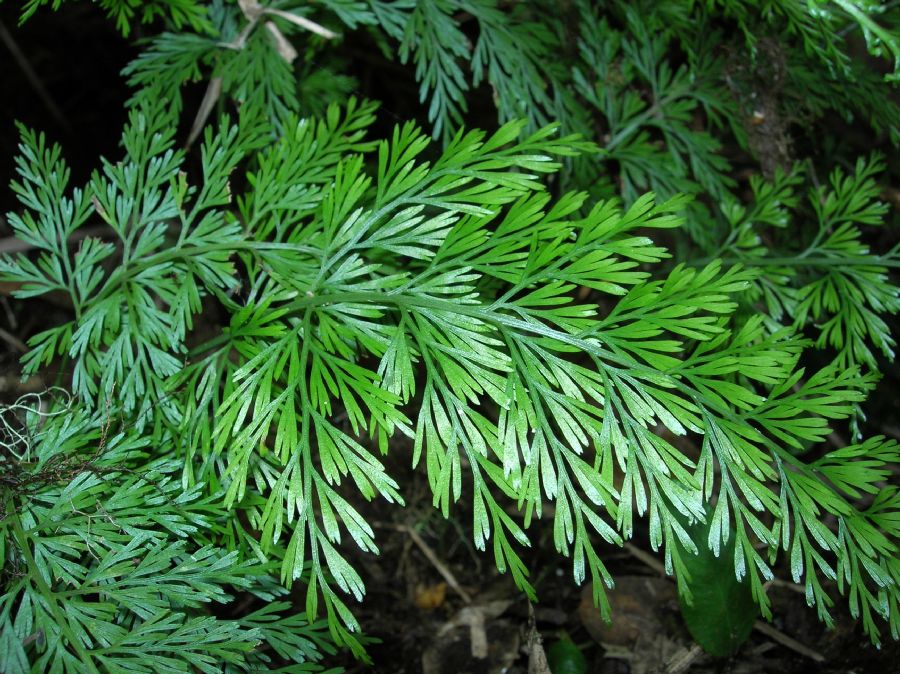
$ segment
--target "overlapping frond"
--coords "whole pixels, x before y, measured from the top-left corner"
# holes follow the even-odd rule
[[[117,419],[71,407],[29,408],[29,415],[12,415],[10,407],[3,410],[5,424],[19,424],[29,439],[26,451],[17,457],[4,446],[2,462],[0,541],[3,587],[0,604],[0,667],[11,674],[38,670],[95,672],[220,671],[226,662],[235,671],[257,671],[271,661],[269,650],[307,670],[318,671],[314,663],[332,648],[320,623],[311,625],[302,614],[288,613],[289,605],[276,599],[285,592],[270,575],[271,565],[243,557],[236,547],[229,551],[220,546],[217,530],[230,517],[218,498],[204,495],[200,485],[184,490],[176,476],[182,463],[169,438],[150,439],[131,430],[120,430]],[[230,603],[235,592],[252,592],[267,605],[242,617],[226,619],[211,616],[206,607]]]

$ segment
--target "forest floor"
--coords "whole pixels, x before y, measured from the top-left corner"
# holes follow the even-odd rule
[[[808,672],[837,674],[896,671],[900,645],[888,636],[880,649],[873,647],[835,591],[835,627],[829,631],[806,604],[802,587],[779,581],[768,587],[773,609],[772,622],[758,621],[748,641],[728,660],[707,656],[693,641],[682,620],[674,582],[664,575],[660,559],[647,553],[646,529],[624,549],[612,546],[598,548],[617,585],[609,594],[613,621],[607,625],[592,604],[590,588],[573,584],[571,563],[553,551],[552,528],[545,518],[529,531],[534,547],[523,554],[540,600],[532,606],[506,575],[497,574],[491,552],[475,551],[469,532],[471,514],[456,508],[447,520],[431,508],[428,482],[420,472],[402,475],[402,468],[393,473],[406,488],[407,509],[380,503],[367,504],[363,514],[376,525],[380,555],[358,554],[354,561],[362,571],[368,590],[364,602],[355,609],[365,634],[379,642],[368,645],[374,666],[344,660],[348,671],[410,674],[543,674],[542,657],[549,653],[556,674],[594,673],[598,674]],[[581,666],[555,643],[572,641],[585,659]],[[788,569],[778,568],[779,578],[790,578]],[[554,662],[557,649],[563,655]]]

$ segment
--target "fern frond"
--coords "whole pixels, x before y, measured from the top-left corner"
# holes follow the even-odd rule
[[[210,603],[229,604],[235,591],[252,591],[269,601],[284,592],[266,578],[270,565],[241,559],[237,549],[227,552],[207,542],[220,522],[230,519],[217,497],[204,497],[200,486],[183,491],[176,476],[182,462],[173,456],[171,440],[157,438],[155,447],[133,430],[118,430],[117,410],[91,414],[70,407],[62,414],[37,412],[22,431],[31,437],[27,462],[4,455],[4,477],[0,487],[3,505],[0,534],[4,589],[0,599],[0,668],[9,673],[31,671],[30,661],[39,669],[89,672],[220,671],[224,662],[242,671],[253,670],[269,656],[255,650],[263,642],[271,644],[282,658],[298,663],[314,662],[331,648],[321,635],[323,624],[310,625],[302,614],[285,615],[286,603],[276,602],[243,618],[220,619],[206,612]],[[128,466],[141,465],[140,475]],[[163,457],[147,460],[150,452]]]

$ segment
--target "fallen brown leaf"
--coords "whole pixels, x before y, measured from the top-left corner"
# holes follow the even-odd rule
[[[443,605],[446,598],[447,582],[440,582],[435,584],[426,586],[422,585],[417,586],[414,601],[417,608],[425,610],[429,610],[437,608]]]

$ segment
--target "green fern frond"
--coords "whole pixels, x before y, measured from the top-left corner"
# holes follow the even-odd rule
[[[184,491],[176,478],[182,462],[172,454],[171,438],[155,438],[153,447],[146,436],[118,428],[117,409],[91,415],[74,407],[43,411],[34,406],[23,432],[29,435],[29,453],[19,459],[3,450],[2,515],[0,522],[0,559],[4,588],[0,600],[0,665],[5,673],[26,672],[38,669],[93,672],[220,671],[224,662],[241,671],[255,671],[269,659],[263,642],[288,661],[313,664],[332,648],[322,634],[323,624],[309,624],[301,614],[287,615],[288,604],[272,600],[285,591],[266,578],[272,565],[241,559],[237,548],[228,553],[215,544],[217,524],[230,519],[218,498],[203,495],[200,485]],[[243,618],[221,619],[208,614],[208,605],[231,603],[234,591],[253,592],[268,604]],[[4,409],[4,424],[17,424],[9,409]],[[128,466],[141,466],[139,475]]]
[[[24,252],[0,257],[0,277],[18,299],[62,303],[63,322],[42,321],[21,363],[26,377],[54,368],[66,393],[35,396],[8,407],[0,430],[0,668],[4,671],[316,671],[338,643],[364,658],[366,641],[352,605],[367,592],[357,554],[380,552],[366,500],[402,505],[409,496],[392,469],[398,453],[426,476],[433,507],[445,517],[471,512],[473,542],[532,599],[538,595],[526,553],[543,518],[577,585],[591,580],[593,599],[607,617],[613,578],[599,550],[644,534],[689,601],[693,556],[710,550],[745,584],[767,619],[773,615],[766,586],[784,566],[828,626],[838,593],[875,644],[886,629],[899,638],[897,441],[863,432],[864,406],[896,344],[898,246],[876,251],[872,234],[890,220],[890,162],[863,153],[852,137],[828,156],[824,182],[818,155],[802,160],[802,140],[839,139],[825,118],[864,119],[865,148],[897,141],[897,109],[890,86],[862,53],[895,57],[896,8],[873,2],[496,2],[492,0],[152,3],[101,1],[122,30],[149,19],[163,27],[124,73],[134,88],[119,159],[102,159],[86,185],[74,186],[60,148],[23,125],[12,190],[19,204],[7,219]],[[380,139],[376,104],[347,97],[372,65],[351,61],[350,42],[358,50],[374,46],[417,82],[403,114],[426,121],[427,129],[402,121]],[[191,82],[207,87],[197,111],[184,89]],[[306,608],[300,613],[285,595],[296,583]],[[762,158],[761,133],[779,151]],[[851,430],[848,447],[833,431]],[[492,131],[466,130],[472,119]]]

